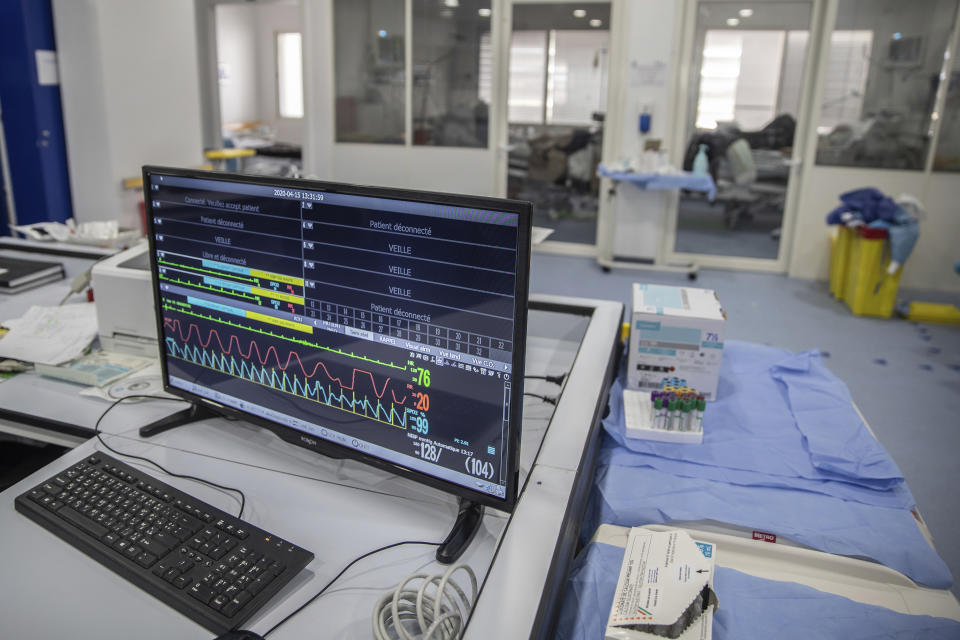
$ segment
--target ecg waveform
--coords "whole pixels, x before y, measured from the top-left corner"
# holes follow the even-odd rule
[[[379,389],[373,372],[353,367],[348,385],[341,377],[333,375],[324,362],[318,362],[308,373],[298,353],[291,349],[283,363],[276,348],[272,345],[263,352],[255,340],[251,340],[245,351],[236,335],[230,335],[225,344],[216,329],[210,329],[204,341],[200,327],[191,323],[185,333],[179,320],[164,317],[165,328],[180,338],[166,337],[165,342],[169,353],[174,357],[285,392],[320,402],[328,406],[397,426],[406,429],[406,411],[403,407],[408,395],[397,398],[395,391],[391,389],[387,408],[382,402],[392,378],[386,378]],[[358,396],[356,392],[358,374],[369,377],[376,402],[363,395]],[[311,380],[321,371],[329,381],[339,387],[339,392],[320,380]],[[193,337],[197,345],[188,344]],[[294,371],[288,371],[295,362]]]

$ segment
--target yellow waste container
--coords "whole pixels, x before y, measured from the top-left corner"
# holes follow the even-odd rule
[[[844,226],[833,226],[831,230],[830,238],[831,244],[829,280],[830,292],[836,299],[844,300],[846,277],[850,251],[854,236],[854,231]]]
[[[890,260],[886,230],[881,228],[858,227],[854,230],[847,229],[851,234],[843,287],[843,299],[854,314],[878,317],[891,317],[895,305],[901,270],[891,276],[887,271]]]

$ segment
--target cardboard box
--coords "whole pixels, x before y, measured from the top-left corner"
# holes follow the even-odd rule
[[[718,604],[713,588],[716,548],[714,544],[695,541],[683,530],[654,531],[643,528],[634,528],[630,532],[605,633],[605,640],[653,640],[666,637],[681,640],[709,640],[712,635],[712,618]]]
[[[659,390],[665,379],[679,378],[685,380],[687,385],[703,393],[707,400],[716,400],[717,383],[721,364],[726,316],[714,291],[705,289],[638,284],[634,284],[628,363],[627,385],[630,389]]]

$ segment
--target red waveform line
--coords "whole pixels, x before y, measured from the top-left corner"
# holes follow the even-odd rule
[[[184,343],[188,342],[192,334],[196,332],[197,341],[205,350],[215,338],[223,354],[230,355],[235,343],[238,354],[245,359],[250,359],[254,352],[261,365],[266,366],[271,352],[276,362],[276,367],[285,372],[290,365],[291,360],[295,358],[305,378],[311,378],[315,376],[318,369],[322,368],[326,376],[344,389],[354,391],[357,373],[365,374],[370,377],[372,387],[378,399],[382,399],[385,393],[391,378],[385,378],[381,392],[377,390],[375,378],[372,372],[356,368],[353,369],[350,387],[345,385],[341,379],[331,374],[323,362],[318,362],[311,372],[307,373],[298,353],[292,350],[288,354],[286,362],[281,365],[279,355],[275,347],[270,345],[265,354],[261,354],[259,346],[252,338],[246,354],[242,350],[239,339],[236,335],[231,335],[225,347],[216,329],[210,329],[206,341],[202,340],[200,327],[191,322],[185,335],[180,320],[164,317],[164,323],[165,327],[177,332]],[[391,394],[394,404],[402,405],[405,401],[406,394],[399,401],[391,388]]]

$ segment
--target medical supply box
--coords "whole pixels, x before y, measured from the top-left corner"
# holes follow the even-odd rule
[[[713,589],[716,548],[713,544],[694,540],[683,530],[654,531],[643,528],[635,528],[630,531],[604,636],[605,640],[656,640],[662,638],[672,638],[680,640],[711,640],[713,614],[720,603]]]
[[[632,389],[660,390],[666,380],[683,379],[686,385],[696,388],[708,400],[716,399],[717,385],[722,356],[724,330],[726,315],[714,291],[706,289],[640,284],[633,284],[633,307],[630,327],[627,384]]]

